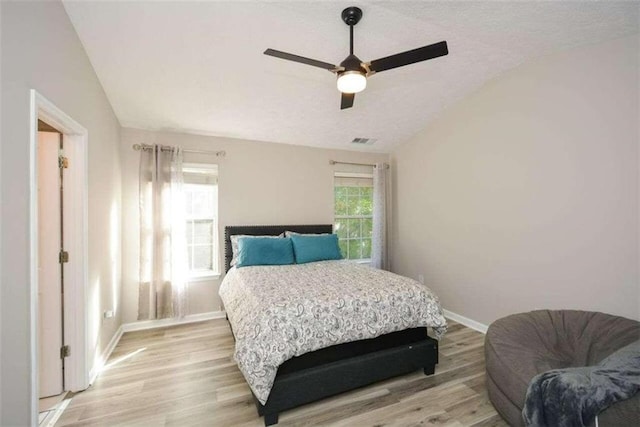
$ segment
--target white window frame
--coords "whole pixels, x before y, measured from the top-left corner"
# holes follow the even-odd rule
[[[195,271],[191,270],[191,265],[189,263],[186,278],[187,282],[195,282],[215,279],[220,277],[219,235],[219,219],[218,210],[217,208],[213,218],[187,218],[185,213],[185,227],[190,221],[205,220],[213,220],[212,253],[212,264],[214,268],[210,270]],[[218,168],[217,164],[199,163],[183,163],[183,175],[194,174],[199,173],[214,176],[218,179]],[[185,178],[185,188],[190,185],[203,185],[205,184],[191,183]],[[219,193],[216,191],[216,207],[219,208]],[[187,250],[191,251],[194,244],[192,240],[192,244],[187,244]],[[219,185],[216,182],[215,186]]]
[[[338,178],[358,178],[369,179],[373,180],[373,173],[336,172],[334,174],[334,182],[333,186],[334,194],[333,202],[334,206],[334,230],[336,220],[361,219],[371,219],[373,222],[373,211],[371,215],[361,215],[357,216],[353,215],[335,215],[335,190],[336,186],[335,179]],[[352,262],[364,264],[367,264],[371,262],[371,258],[362,258],[352,259],[344,258]],[[338,238],[340,242],[340,240],[355,240],[351,239]],[[361,238],[356,240],[363,240],[362,236]]]

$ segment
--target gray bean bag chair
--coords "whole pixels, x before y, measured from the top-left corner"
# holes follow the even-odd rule
[[[595,365],[616,351],[640,338],[640,322],[602,313],[567,310],[552,311],[541,310],[508,316],[491,323],[485,338],[485,352],[487,375],[487,387],[490,400],[503,418],[512,426],[524,426],[522,411],[529,382],[535,375],[554,369]],[[640,421],[640,392],[632,398],[612,405],[598,416],[599,427],[614,426],[638,426]]]

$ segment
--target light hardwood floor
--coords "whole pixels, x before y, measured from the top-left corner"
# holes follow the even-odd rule
[[[258,417],[249,389],[232,356],[234,343],[226,320],[213,320],[203,322],[124,334],[96,382],[86,391],[76,394],[56,426],[119,425],[138,426],[263,426],[263,419]],[[426,377],[421,371],[379,383],[281,413],[279,426],[304,426],[321,425],[344,426],[398,426],[421,425],[454,426],[506,426],[488,400],[485,385],[483,335],[451,321],[449,330],[440,344],[440,361],[433,376]]]

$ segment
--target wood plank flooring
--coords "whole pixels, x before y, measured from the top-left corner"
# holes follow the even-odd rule
[[[125,333],[95,383],[86,391],[76,394],[55,426],[263,426],[263,419],[258,417],[249,389],[232,356],[234,343],[226,320],[208,321],[144,331]],[[396,378],[284,412],[280,416],[279,426],[411,426],[415,425],[450,426],[507,426],[488,400],[485,384],[485,371],[482,334],[451,321],[449,330],[440,344],[440,361],[433,376],[426,377],[421,371]]]

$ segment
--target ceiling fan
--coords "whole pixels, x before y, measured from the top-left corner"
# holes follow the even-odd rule
[[[363,62],[353,53],[354,49],[353,27],[359,22],[363,14],[362,10],[357,7],[348,7],[341,12],[342,19],[350,28],[350,54],[338,66],[328,63],[272,49],[265,50],[264,54],[325,69],[337,75],[337,87],[341,94],[341,109],[352,108],[355,94],[365,89],[368,77],[379,72],[447,55],[448,49],[446,41],[436,43],[378,59],[368,62]]]

